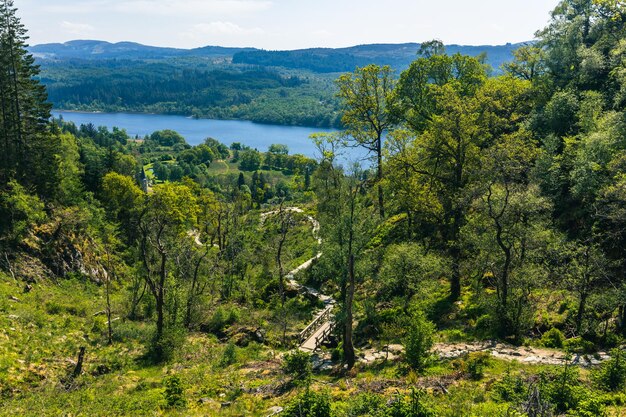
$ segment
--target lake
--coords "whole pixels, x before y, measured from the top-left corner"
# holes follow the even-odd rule
[[[51,113],[56,117],[62,116],[64,120],[73,122],[77,125],[91,123],[97,126],[116,127],[126,130],[131,137],[148,135],[157,130],[171,129],[180,133],[192,146],[202,143],[206,137],[211,137],[229,145],[234,142],[238,142],[261,151],[266,151],[271,144],[286,144],[289,148],[290,154],[300,153],[310,157],[318,157],[317,151],[313,143],[309,138],[312,133],[323,132],[335,132],[335,129],[314,128],[291,126],[283,126],[259,124],[247,121],[229,120],[195,119],[182,116],[145,114],[72,112],[55,110]],[[355,156],[362,152],[353,152]]]

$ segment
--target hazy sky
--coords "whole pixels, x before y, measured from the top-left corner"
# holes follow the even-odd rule
[[[207,45],[236,46],[250,46],[268,49],[292,49],[319,46],[337,47],[368,43],[385,43],[418,42],[438,38],[449,44],[453,43],[469,45],[492,44],[532,40],[535,31],[545,26],[557,0],[278,0],[14,0],[22,20],[29,30],[31,44],[65,41],[75,39],[99,39],[114,42],[127,40],[152,45],[190,48]]]

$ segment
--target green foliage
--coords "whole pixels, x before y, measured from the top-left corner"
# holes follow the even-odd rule
[[[285,408],[281,415],[288,417],[331,417],[331,408],[329,396],[324,393],[318,393],[311,390],[307,389],[289,404]]]
[[[464,371],[468,374],[471,379],[475,380],[479,380],[483,378],[485,369],[489,364],[491,359],[491,355],[487,352],[471,352],[464,358],[463,367]]]
[[[203,327],[207,331],[216,334],[221,334],[228,326],[232,325],[238,321],[240,317],[240,313],[238,309],[234,306],[228,307],[219,306],[212,314],[209,320]]]
[[[172,375],[165,378],[163,384],[165,388],[164,393],[166,404],[168,408],[185,408],[187,403],[185,396],[183,383],[181,379],[178,375]]]
[[[222,354],[220,361],[220,366],[227,367],[236,363],[237,363],[237,350],[236,346],[232,343],[228,343],[225,348]]]
[[[291,376],[293,381],[297,384],[309,385],[312,375],[312,370],[311,355],[305,352],[298,350],[296,350],[284,356],[283,370],[287,375]]]
[[[428,364],[430,357],[430,350],[433,345],[433,338],[435,330],[434,324],[429,321],[423,312],[417,310],[408,320],[408,329],[403,343],[405,348],[405,356],[407,364],[413,369],[419,371],[423,370]]]
[[[259,152],[254,150],[246,150],[239,153],[239,168],[243,171],[255,171],[259,169],[261,165],[261,156]]]
[[[514,403],[520,403],[528,397],[528,387],[524,379],[521,374],[515,374],[511,372],[511,368],[507,370],[503,377],[498,381],[494,385],[493,391],[497,399],[503,401]]]
[[[151,134],[150,139],[155,142],[162,146],[171,147],[177,144],[186,144],[185,139],[179,133],[172,130],[164,130],[160,131],[156,131]]]
[[[564,347],[565,340],[565,336],[563,334],[559,329],[555,328],[551,328],[551,329],[544,333],[541,338],[541,344],[548,348],[553,348],[560,349]]]
[[[151,342],[149,354],[149,357],[157,363],[164,362],[169,362],[178,357],[182,348],[186,342],[186,333],[185,329],[179,326],[173,325],[165,328],[161,336],[154,335]]]
[[[398,395],[391,404],[382,411],[379,415],[381,417],[434,417],[436,414],[429,406],[425,404],[424,399],[426,393],[422,390],[412,388],[408,395]]]
[[[603,363],[599,369],[594,374],[594,380],[601,388],[610,391],[616,391],[624,389],[626,385],[626,353],[620,349],[612,349],[610,359]]]
[[[33,227],[41,223],[46,219],[46,215],[43,202],[35,195],[29,194],[25,188],[16,181],[13,180],[6,184],[6,188],[0,191],[0,240],[7,240],[13,244],[19,243]]]

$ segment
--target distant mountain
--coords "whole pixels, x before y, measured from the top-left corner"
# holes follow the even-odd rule
[[[374,44],[335,49],[329,48],[317,48],[287,51],[271,51],[259,50],[238,52],[233,57],[233,63],[291,68],[296,69],[306,69],[317,72],[342,72],[351,71],[356,67],[373,63],[381,65],[389,65],[398,70],[404,70],[415,58],[420,46],[417,42],[404,44]],[[447,45],[445,50],[450,54],[459,53],[472,56],[477,56],[483,53],[487,54],[487,62],[496,70],[500,68],[502,64],[512,59],[512,52],[523,44],[519,43],[496,46],[487,45],[477,46]]]
[[[420,43],[390,44],[377,44],[361,45],[344,48],[316,48],[286,51],[270,51],[251,48],[239,48],[208,46],[192,49],[184,49],[148,46],[131,42],[113,43],[95,40],[76,40],[63,43],[42,44],[30,47],[30,51],[39,60],[56,60],[79,59],[95,60],[110,59],[163,59],[179,57],[213,57],[232,58],[233,63],[273,67],[281,67],[295,69],[305,69],[322,73],[342,72],[351,71],[357,66],[362,66],[372,63],[391,66],[398,70],[404,69],[415,59]],[[458,52],[473,56],[486,53],[488,62],[495,70],[512,58],[512,52],[523,44],[508,44],[496,46],[487,45],[479,46],[446,45],[447,52],[451,54]]]
[[[148,46],[132,42],[125,42],[113,43],[96,40],[76,40],[67,42],[36,45],[28,49],[37,59],[67,60],[65,59],[134,59],[162,59],[185,56],[212,57],[231,57],[238,52],[253,51],[255,48],[231,48],[215,46],[208,46],[192,49],[183,49]]]

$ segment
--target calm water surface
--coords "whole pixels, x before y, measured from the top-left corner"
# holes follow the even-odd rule
[[[309,137],[312,133],[337,131],[333,129],[270,125],[259,124],[247,121],[203,119],[195,119],[182,116],[120,113],[89,113],[60,111],[56,110],[52,112],[55,117],[62,116],[64,120],[73,122],[77,125],[92,123],[96,126],[117,127],[126,130],[131,137],[137,136],[142,137],[158,130],[170,129],[179,132],[192,146],[202,143],[206,137],[211,137],[229,145],[233,142],[238,142],[265,152],[270,144],[286,144],[289,148],[290,154],[300,153],[310,157],[318,157],[316,149]]]

